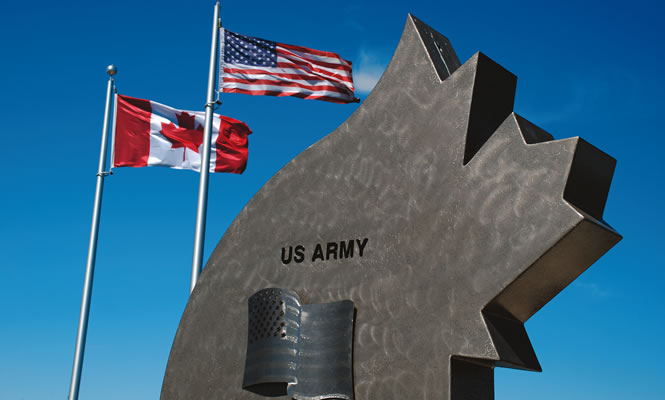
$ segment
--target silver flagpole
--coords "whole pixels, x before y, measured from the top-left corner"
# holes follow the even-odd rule
[[[109,173],[104,171],[106,163],[106,159],[110,116],[111,110],[111,101],[114,84],[113,76],[118,71],[114,65],[107,66],[107,72],[110,77],[108,82],[103,127],[101,148],[97,175],[96,188],[92,221],[85,276],[75,352],[69,395],[69,400],[78,400],[86,339],[95,263],[101,206],[104,178]]]
[[[220,4],[218,0],[214,9],[214,16],[208,82],[207,95],[205,107],[205,119],[203,145],[200,172],[200,181],[196,222],[192,270],[190,292],[194,289],[202,268],[202,262],[205,234],[208,189],[212,127],[212,121],[215,102],[214,94],[215,86],[215,81],[218,61],[217,59],[219,44],[219,24]]]

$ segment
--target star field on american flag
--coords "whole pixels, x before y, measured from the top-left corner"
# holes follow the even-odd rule
[[[276,43],[271,41],[247,36],[228,31],[227,32],[224,43],[224,59],[225,63],[256,66],[277,67],[277,62]]]
[[[277,96],[291,96],[307,99],[314,99],[340,103],[358,102],[354,95],[351,62],[343,59],[336,53],[316,50],[304,47],[285,44],[235,33],[221,28],[222,52],[220,59],[219,87],[222,92]]]

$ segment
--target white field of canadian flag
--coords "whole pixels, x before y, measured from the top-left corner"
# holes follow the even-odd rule
[[[188,169],[200,171],[205,113],[179,110],[153,101],[120,95],[116,95],[115,104],[113,167],[124,167],[161,166],[179,169]],[[247,125],[232,118],[214,114],[211,142],[210,172],[224,172],[241,173],[245,170],[248,154],[248,135],[252,132]]]

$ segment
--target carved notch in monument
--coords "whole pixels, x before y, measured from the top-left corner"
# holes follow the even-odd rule
[[[553,136],[541,128],[520,116],[521,115],[514,114],[515,118],[517,122],[518,128],[524,140],[528,144],[533,144],[545,142],[553,140]]]
[[[563,196],[565,200],[598,220],[602,220],[604,210],[616,164],[616,160],[584,140],[579,138]]]
[[[488,364],[482,360],[472,359],[460,357],[453,357],[450,361],[451,366],[450,381],[450,399],[458,399],[462,400],[471,399],[494,400],[494,381],[493,366]]]
[[[508,315],[501,315],[485,311],[483,313],[485,321],[500,360],[494,365],[505,367],[542,372],[542,370],[527,333],[522,322]]]
[[[473,83],[473,92],[466,137],[466,142],[464,152],[464,165],[468,163],[496,130],[512,112],[514,102],[517,77],[482,53],[478,51],[476,72]]]
[[[453,74],[461,65],[461,64],[450,42],[446,37],[435,30],[412,15],[409,14],[427,51],[430,59],[436,70],[439,77],[442,81]]]
[[[262,396],[273,397],[288,395],[298,400],[353,399],[352,351],[354,320],[354,303],[349,300],[323,304],[312,304],[302,305],[299,297],[294,291],[276,288],[268,288],[260,291],[251,296],[248,301],[249,316],[247,350],[243,388]]]

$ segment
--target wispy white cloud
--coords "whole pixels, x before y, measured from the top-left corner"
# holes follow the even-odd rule
[[[583,290],[590,295],[595,298],[605,298],[609,296],[610,292],[599,285],[595,283],[587,283],[583,282],[575,281],[573,285],[577,288]]]
[[[381,62],[380,57],[377,55],[365,49],[361,49],[358,56],[357,61],[354,62],[354,70],[353,74],[354,78],[354,85],[357,92],[362,93],[370,93],[384,72],[387,63]]]
[[[357,73],[354,74],[354,83],[356,90],[361,93],[369,93],[374,87],[380,78],[383,72],[383,69],[376,68],[372,69],[367,69],[359,68]]]

